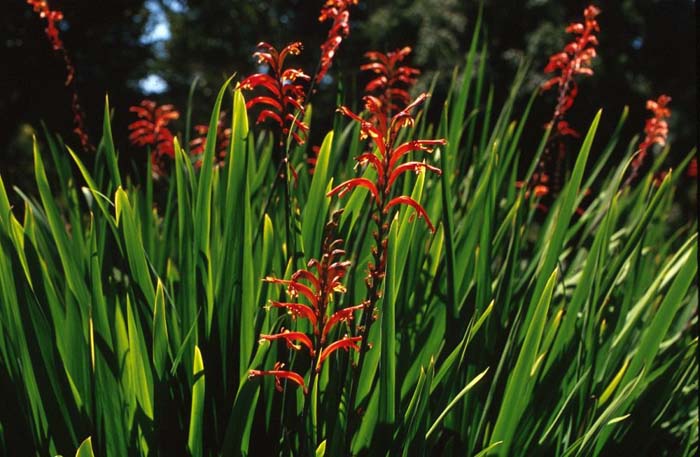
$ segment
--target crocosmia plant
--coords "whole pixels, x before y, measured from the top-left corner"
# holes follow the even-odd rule
[[[132,2],[121,8],[133,26],[148,25],[147,14],[166,19],[173,36],[153,46],[151,69],[172,50],[179,71],[162,93],[105,103],[101,118],[86,117],[77,101],[77,88],[93,75],[80,70],[85,59],[71,35],[85,19],[72,2],[27,0],[19,3],[49,57],[60,57],[58,88],[67,90],[67,135],[53,134],[51,124],[30,139],[33,184],[5,178],[13,167],[0,168],[0,456],[154,457],[291,456],[516,456],[693,456],[698,454],[698,289],[697,152],[677,140],[694,127],[682,114],[688,98],[677,90],[672,67],[667,82],[638,77],[643,93],[617,106],[598,92],[608,83],[610,62],[635,72],[620,55],[615,15],[636,9],[630,2],[566,11],[564,3],[528,2],[526,8],[580,18],[536,29],[537,43],[554,43],[555,54],[534,47],[509,75],[502,75],[500,2],[467,3],[464,17],[456,1],[384,2],[333,0],[313,2]],[[175,52],[178,33],[187,35],[186,47],[203,56],[210,45],[230,52],[210,73]],[[187,30],[212,7],[216,12],[215,38]],[[643,56],[656,34],[634,42]],[[449,40],[458,27],[460,40]]]

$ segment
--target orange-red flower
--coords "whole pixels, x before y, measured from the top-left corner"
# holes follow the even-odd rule
[[[41,0],[27,0],[27,3],[32,6],[34,11],[43,19],[47,20],[47,27],[45,30],[47,36],[52,45],[53,49],[56,51],[63,49],[63,43],[59,35],[59,31],[56,25],[62,21],[64,17],[62,12],[58,10],[51,10],[47,1]]]
[[[255,377],[269,375],[274,376],[275,380],[275,388],[282,393],[283,389],[281,382],[282,379],[290,380],[301,386],[305,394],[308,392],[303,377],[295,372],[281,369],[284,368],[285,364],[281,362],[276,362],[274,366],[273,370],[259,370],[251,369],[248,376],[250,380]]]
[[[692,158],[689,164],[686,172],[688,177],[693,178],[697,178],[698,176],[698,164],[697,157],[693,157],[695,158]]]
[[[578,84],[575,78],[579,75],[592,75],[591,61],[596,57],[597,35],[595,34],[601,30],[596,19],[601,10],[591,4],[583,11],[584,21],[579,23],[571,23],[565,31],[574,35],[573,40],[566,45],[562,51],[551,56],[543,72],[556,74],[541,85],[541,92],[557,87],[557,101],[552,118],[548,125],[552,127],[553,132],[544,150],[536,171],[532,176],[525,192],[526,199],[533,193],[538,197],[554,196],[562,186],[567,148],[564,139],[568,137],[579,138],[580,134],[565,119],[567,112],[571,109],[578,94]],[[547,205],[541,202],[537,206],[546,209]]]
[[[668,125],[667,120],[670,116],[671,112],[667,105],[671,102],[671,97],[662,93],[656,100],[648,100],[646,104],[646,109],[652,112],[652,116],[646,121],[644,130],[645,134],[645,138],[641,142],[631,165],[631,172],[627,182],[629,183],[636,178],[648,155],[651,148],[656,144],[663,147],[666,143],[668,132]]]
[[[321,46],[321,59],[318,72],[315,77],[316,84],[321,81],[331,67],[333,59],[343,39],[347,38],[350,30],[349,25],[349,8],[358,3],[358,0],[327,0],[323,6],[319,18],[319,22],[323,22],[332,20],[333,22],[326,39]]]
[[[330,306],[335,294],[346,292],[342,282],[351,262],[341,260],[346,253],[342,248],[342,240],[334,239],[334,233],[337,227],[340,212],[336,212],[326,227],[326,235],[323,243],[321,260],[313,259],[308,262],[307,267],[296,271],[289,280],[270,277],[265,277],[264,282],[286,286],[287,293],[293,301],[270,301],[269,308],[285,309],[294,320],[300,318],[308,321],[312,329],[312,334],[282,329],[277,334],[260,334],[261,341],[283,340],[289,349],[298,351],[305,347],[315,360],[312,366],[312,376],[321,370],[323,362],[334,352],[340,349],[352,349],[359,350],[358,344],[363,337],[346,335],[342,338],[327,344],[328,338],[340,324],[353,320],[355,313],[364,309],[364,304],[347,307],[330,313]],[[305,387],[303,374],[292,371],[281,371],[277,368],[271,371],[257,370],[250,370],[250,376],[274,375],[278,381],[282,378],[291,379],[301,386]]]
[[[288,55],[300,55],[303,45],[299,42],[291,43],[279,52],[268,43],[262,42],[257,45],[260,50],[253,54],[258,59],[258,63],[268,65],[269,73],[258,73],[247,77],[241,83],[241,88],[245,90],[262,89],[262,93],[250,99],[246,104],[247,110],[256,107],[260,108],[256,123],[261,123],[270,120],[277,124],[281,130],[282,136],[279,141],[283,144],[289,133],[299,145],[304,144],[309,128],[303,121],[305,110],[305,93],[302,82],[311,80],[301,69],[284,67],[285,61]]]
[[[71,108],[73,116],[73,131],[79,138],[82,148],[87,151],[93,151],[94,147],[91,143],[85,127],[84,116],[79,100],[78,93],[74,83],[75,73],[75,69],[60,37],[59,30],[57,24],[61,22],[64,17],[62,12],[58,10],[52,10],[49,6],[47,1],[43,0],[27,0],[27,2],[39,16],[41,18],[46,20],[47,26],[45,30],[46,35],[53,48],[54,52],[62,58],[66,72],[65,86],[69,87],[71,92]]]
[[[574,35],[574,40],[567,44],[564,50],[551,56],[544,70],[545,73],[556,73],[556,75],[545,82],[541,87],[542,92],[558,86],[558,99],[553,119],[555,129],[562,136],[578,134],[563,119],[567,111],[571,108],[578,93],[578,86],[575,79],[576,75],[592,75],[591,62],[596,56],[597,37],[595,33],[600,31],[599,25],[596,18],[600,13],[600,9],[590,4],[584,11],[584,22],[570,24],[565,31]]]
[[[130,111],[134,112],[139,119],[129,125],[130,134],[129,139],[132,144],[140,147],[149,146],[152,150],[151,154],[152,170],[155,176],[163,176],[165,172],[164,161],[174,157],[173,134],[167,127],[170,122],[179,118],[179,112],[174,109],[173,105],[167,105],[157,106],[153,100],[142,100],[139,106],[130,106]]]
[[[360,124],[360,139],[370,139],[374,149],[363,153],[356,157],[358,164],[372,167],[375,172],[371,177],[361,177],[349,179],[330,190],[328,196],[343,196],[355,188],[362,187],[368,190],[377,208],[372,217],[377,229],[373,233],[375,244],[371,250],[373,261],[368,264],[368,274],[366,278],[367,296],[363,303],[365,308],[359,328],[365,338],[362,342],[361,354],[369,347],[366,339],[375,316],[375,307],[381,297],[381,285],[386,273],[386,266],[390,213],[396,206],[405,205],[412,207],[419,218],[423,218],[431,231],[435,229],[424,208],[411,197],[403,195],[395,196],[393,190],[397,179],[406,172],[414,172],[419,173],[427,171],[440,175],[442,170],[423,162],[413,161],[403,162],[405,156],[415,151],[432,152],[435,147],[446,144],[445,139],[425,140],[412,140],[397,144],[402,129],[413,126],[415,122],[412,111],[427,99],[428,94],[422,94],[391,117],[378,97],[369,95],[364,97],[366,111],[369,115],[367,120],[343,106],[338,109],[341,113]],[[360,364],[364,360],[361,355]]]
[[[393,206],[404,204],[413,207],[420,217],[424,218],[432,232],[434,227],[423,208],[418,202],[407,196],[392,197],[392,187],[398,177],[407,172],[412,171],[417,173],[429,171],[439,175],[442,170],[423,162],[411,161],[399,163],[404,156],[413,151],[432,152],[434,147],[446,144],[445,139],[429,140],[413,140],[397,145],[398,136],[402,128],[413,126],[414,119],[410,112],[427,99],[427,94],[421,94],[416,100],[390,118],[386,114],[380,100],[373,96],[364,96],[365,106],[373,122],[364,119],[343,106],[338,110],[360,124],[360,134],[363,139],[370,138],[378,153],[366,152],[356,158],[359,164],[372,166],[376,172],[375,181],[365,178],[352,178],[331,189],[328,195],[343,196],[356,187],[364,187],[369,191],[382,213],[387,214]]]
[[[373,51],[368,52],[364,55],[370,62],[361,66],[360,70],[373,73],[373,79],[367,83],[364,90],[366,94],[376,96],[387,114],[400,111],[408,105],[410,101],[409,89],[415,84],[420,73],[418,69],[402,64],[403,60],[411,53],[411,48],[407,46],[392,52],[384,53]]]
[[[230,145],[231,133],[231,128],[227,126],[227,112],[221,111],[217,125],[216,144],[215,148],[219,163],[223,163],[226,157]],[[198,136],[190,141],[190,153],[195,156],[203,155],[206,145],[206,139],[209,128],[209,125],[195,125],[194,129]],[[196,165],[201,165],[201,160],[197,160]]]

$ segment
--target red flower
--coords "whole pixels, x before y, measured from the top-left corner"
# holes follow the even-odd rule
[[[398,112],[407,106],[410,101],[409,89],[415,84],[420,73],[418,69],[400,64],[411,52],[411,47],[404,47],[393,52],[383,53],[375,51],[366,52],[365,56],[370,62],[361,66],[359,70],[372,72],[375,76],[365,87],[365,94],[370,95],[375,95],[388,115],[392,112]]]
[[[322,7],[319,18],[318,17],[319,22],[324,22],[331,19],[334,19],[342,12],[347,10],[351,6],[358,4],[359,0],[327,0]]]
[[[322,352],[319,358],[318,363],[317,370],[320,370],[320,366],[327,357],[337,350],[342,348],[346,350],[353,349],[359,352],[360,348],[356,345],[361,341],[362,337],[358,336],[354,337],[349,337],[346,335],[341,339],[336,341],[325,348]]]
[[[565,113],[571,108],[578,93],[578,87],[575,79],[575,75],[592,75],[593,71],[590,67],[592,59],[596,57],[595,46],[599,43],[594,32],[599,32],[600,28],[595,18],[600,14],[600,9],[590,4],[584,11],[584,22],[570,24],[565,31],[576,36],[573,41],[567,44],[562,52],[557,53],[551,56],[544,70],[545,73],[558,73],[541,86],[542,92],[558,86],[558,100],[554,115],[555,127],[561,136],[577,134],[566,122],[562,123]]]
[[[358,4],[358,0],[327,0],[321,10],[319,18],[319,22],[324,22],[330,20],[334,21],[328,33],[326,41],[321,45],[321,60],[319,68],[315,78],[316,83],[320,82],[326,74],[332,64],[333,59],[343,39],[349,35],[349,10],[350,6]]]
[[[537,168],[530,181],[525,192],[527,199],[533,190],[536,197],[543,197],[549,194],[554,195],[561,188],[567,149],[564,141],[565,137],[579,138],[580,134],[565,120],[566,113],[571,109],[578,94],[577,75],[592,75],[593,71],[590,66],[592,61],[596,56],[595,46],[599,43],[595,34],[600,30],[596,17],[600,14],[600,9],[590,4],[584,11],[584,21],[580,23],[572,23],[566,28],[566,32],[574,35],[574,39],[564,47],[562,51],[551,56],[543,72],[557,74],[541,85],[542,93],[557,86],[557,102],[552,119],[548,125],[552,126],[554,132],[549,139]],[[538,202],[541,207],[546,209],[547,205]]]
[[[631,172],[627,182],[629,184],[636,178],[645,161],[651,147],[655,144],[661,146],[665,146],[668,133],[668,125],[666,119],[670,117],[671,111],[667,106],[671,99],[668,95],[662,94],[655,100],[648,100],[646,104],[646,109],[652,112],[652,117],[646,121],[644,130],[645,134],[645,139],[641,142],[631,165]]]
[[[270,119],[280,127],[282,135],[279,141],[283,144],[290,132],[295,141],[300,145],[304,144],[309,128],[303,121],[305,111],[304,104],[305,93],[301,82],[311,80],[302,70],[293,68],[285,69],[284,64],[287,55],[300,55],[303,45],[299,42],[291,43],[279,52],[268,43],[262,42],[257,45],[261,49],[254,54],[260,64],[266,64],[269,68],[269,73],[260,73],[249,76],[241,82],[241,88],[245,90],[263,89],[265,95],[259,95],[252,98],[245,104],[248,109],[255,107],[261,107],[256,123],[262,123]]]
[[[283,340],[289,349],[299,351],[304,345],[315,360],[312,366],[312,377],[321,370],[323,362],[335,351],[342,348],[346,350],[352,349],[359,350],[358,343],[362,340],[361,336],[345,337],[326,345],[328,336],[340,324],[352,320],[356,312],[364,309],[364,304],[341,309],[329,314],[329,306],[336,293],[346,293],[342,281],[351,262],[341,260],[345,253],[342,247],[342,240],[332,238],[338,223],[340,212],[335,212],[327,225],[322,250],[321,260],[313,259],[308,262],[306,269],[299,269],[287,280],[267,276],[263,281],[286,286],[288,295],[293,299],[303,298],[308,303],[271,301],[268,307],[285,309],[295,319],[299,318],[307,320],[312,328],[312,334],[282,329],[276,334],[260,334],[261,341]],[[281,372],[276,369],[271,371],[250,370],[250,376],[272,375],[292,379],[300,385],[304,386],[304,379],[302,374],[290,371]]]
[[[230,144],[231,134],[231,130],[226,121],[227,113],[221,110],[217,126],[216,145],[216,150],[219,163],[223,163],[227,155]],[[206,146],[206,137],[209,129],[209,125],[195,125],[194,129],[198,136],[190,141],[190,154],[197,156],[203,154]],[[194,164],[198,166],[201,165],[201,160],[199,160]]]
[[[370,138],[376,152],[371,151],[361,154],[356,159],[359,164],[374,168],[376,175],[373,180],[364,177],[349,179],[329,191],[328,196],[337,195],[341,197],[356,187],[364,187],[370,192],[377,207],[372,217],[376,225],[376,229],[373,233],[375,244],[371,250],[373,261],[368,264],[367,289],[367,296],[363,304],[365,308],[359,328],[362,332],[363,339],[360,351],[360,365],[363,361],[362,355],[368,346],[367,339],[371,325],[375,318],[374,307],[381,297],[381,285],[386,273],[386,255],[388,243],[389,222],[391,218],[390,212],[395,206],[404,205],[412,207],[418,216],[423,218],[431,231],[436,231],[423,207],[409,196],[393,196],[393,185],[402,174],[411,171],[418,173],[426,171],[441,174],[441,169],[422,162],[412,161],[402,163],[403,157],[414,151],[432,152],[434,147],[447,144],[444,139],[426,140],[413,140],[397,144],[402,128],[414,126],[415,121],[411,113],[415,108],[426,100],[428,94],[421,94],[418,98],[391,117],[387,113],[386,107],[378,97],[364,96],[366,110],[370,113],[368,121],[344,106],[340,107],[339,111],[360,124],[360,139]]]
[[[157,106],[155,102],[150,100],[142,100],[139,106],[130,106],[130,111],[135,112],[139,119],[129,125],[130,134],[128,139],[136,146],[142,147],[147,146],[152,148],[151,158],[154,176],[164,176],[164,160],[174,157],[173,135],[167,126],[171,121],[179,118],[179,112],[174,109],[173,105],[167,105]]]
[[[276,390],[282,392],[283,388],[281,382],[282,379],[287,379],[292,381],[301,386],[305,394],[309,392],[308,391],[305,385],[303,377],[297,373],[292,371],[282,370],[285,364],[280,362],[276,362],[273,370],[249,370],[249,379],[260,376],[270,375],[275,377],[275,384]]]
[[[66,72],[65,86],[70,87],[71,93],[71,108],[73,116],[73,131],[78,137],[82,146],[85,151],[94,151],[94,147],[90,142],[89,137],[85,128],[84,115],[80,105],[77,91],[74,83],[75,69],[60,37],[57,24],[61,22],[64,17],[62,12],[58,10],[51,10],[47,1],[41,0],[27,0],[27,2],[39,16],[41,18],[46,20],[47,24],[45,31],[47,37],[52,46],[54,52],[62,58]]]
[[[693,178],[697,178],[698,174],[698,164],[697,157],[693,157],[695,158],[692,158],[688,166],[687,171],[687,176]]]
[[[51,10],[47,1],[41,0],[27,0],[27,3],[32,6],[34,11],[38,13],[39,17],[47,21],[47,27],[45,30],[47,36],[52,45],[53,49],[56,51],[63,49],[63,43],[60,38],[58,29],[56,24],[61,22],[64,17],[62,12],[58,10]]]
[[[282,328],[280,333],[272,335],[260,334],[261,341],[284,340],[290,349],[301,350],[301,345],[304,345],[310,352],[312,356],[315,354],[313,342],[311,340],[305,333],[286,330]],[[294,341],[298,341],[301,344],[294,344]]]
[[[422,206],[406,195],[391,199],[392,188],[397,178],[405,172],[412,171],[419,173],[427,170],[440,175],[441,169],[421,162],[411,161],[399,165],[401,158],[412,151],[432,152],[433,147],[446,144],[445,139],[431,140],[415,140],[396,145],[401,128],[413,126],[414,120],[410,112],[427,99],[427,94],[422,94],[412,103],[388,119],[381,102],[374,96],[365,96],[365,105],[375,123],[368,121],[353,113],[346,107],[341,107],[338,111],[361,124],[360,133],[362,138],[370,138],[379,152],[378,156],[371,152],[363,153],[355,159],[361,164],[372,166],[377,173],[376,182],[366,178],[352,178],[335,187],[329,192],[328,196],[337,195],[341,197],[356,187],[363,187],[369,190],[381,211],[386,215],[394,205],[404,204],[415,208],[420,218],[424,218],[431,231],[435,229]]]

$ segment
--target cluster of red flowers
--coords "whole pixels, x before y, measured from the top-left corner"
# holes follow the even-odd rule
[[[51,10],[47,2],[43,0],[27,0],[27,3],[32,6],[34,11],[39,14],[39,16],[47,21],[47,27],[45,31],[48,38],[51,43],[54,50],[57,51],[63,48],[63,43],[60,38],[58,28],[55,26],[63,20],[63,12],[56,10]]]
[[[55,53],[59,54],[63,60],[66,71],[66,76],[65,85],[71,89],[71,107],[73,116],[74,132],[79,138],[82,148],[87,151],[92,151],[94,148],[91,143],[84,124],[84,114],[80,105],[77,91],[74,84],[75,69],[60,37],[59,30],[57,24],[63,20],[64,16],[62,12],[58,10],[52,10],[49,6],[47,1],[43,0],[27,0],[27,2],[39,16],[41,18],[46,20],[47,24],[45,31],[47,37]]]
[[[227,156],[231,138],[231,128],[227,126],[227,112],[221,111],[218,119],[216,135],[216,145],[215,147],[218,163],[222,164]],[[199,156],[203,154],[206,146],[206,139],[209,128],[209,125],[195,125],[194,129],[198,136],[190,141],[190,153],[194,156]],[[201,160],[196,160],[195,166],[201,165]]]
[[[151,152],[152,173],[157,177],[163,176],[166,172],[166,161],[174,158],[173,133],[166,127],[170,122],[179,118],[179,112],[174,109],[173,105],[166,105],[158,106],[153,100],[142,100],[139,106],[130,106],[130,111],[135,112],[139,119],[129,125],[130,134],[129,139],[132,144],[141,147],[150,146]]]
[[[304,88],[300,82],[310,81],[310,77],[299,68],[284,68],[285,59],[289,55],[300,55],[303,45],[299,42],[291,43],[279,52],[268,43],[262,42],[257,45],[261,49],[254,54],[260,64],[266,64],[269,68],[269,72],[253,74],[241,81],[241,88],[245,90],[264,89],[267,95],[259,95],[254,97],[246,103],[246,108],[261,107],[256,123],[262,123],[269,119],[273,121],[280,127],[282,135],[279,142],[283,143],[287,135],[291,134],[297,144],[301,145],[305,143],[309,127],[303,122],[305,97]]]
[[[559,73],[542,85],[542,92],[558,85],[558,100],[553,119],[554,126],[559,134],[563,136],[569,135],[578,136],[577,132],[571,128],[564,119],[566,112],[571,108],[578,93],[578,87],[575,79],[575,75],[592,75],[593,71],[590,66],[592,59],[596,57],[595,47],[599,43],[594,33],[600,31],[599,25],[596,18],[600,13],[600,9],[590,4],[584,11],[584,23],[570,23],[565,32],[575,34],[575,39],[566,45],[563,51],[551,56],[547,65],[544,70],[545,73]]]
[[[343,39],[349,35],[349,8],[354,5],[357,5],[358,0],[327,0],[321,10],[319,18],[319,22],[334,21],[328,33],[326,41],[321,46],[321,59],[319,69],[315,77],[316,83],[320,82],[326,74],[332,64],[332,61]]]
[[[374,51],[366,52],[365,57],[370,61],[359,68],[363,71],[373,72],[374,76],[372,80],[367,83],[364,90],[366,94],[376,96],[387,114],[400,111],[408,105],[410,101],[409,89],[415,84],[420,73],[418,69],[402,64],[403,60],[411,53],[412,49],[408,46],[392,52],[384,53]]]
[[[391,117],[387,116],[380,101],[374,96],[364,96],[365,106],[372,120],[366,120],[343,106],[339,109],[341,113],[359,123],[361,139],[371,138],[376,153],[372,150],[365,152],[356,158],[359,164],[373,167],[375,172],[374,180],[364,177],[352,178],[331,189],[327,196],[337,195],[341,197],[357,187],[362,187],[368,190],[372,196],[377,208],[372,217],[377,229],[373,233],[375,244],[371,249],[373,261],[368,264],[367,288],[367,297],[364,303],[365,309],[360,327],[364,335],[363,350],[367,347],[366,338],[374,318],[374,307],[381,297],[381,287],[386,271],[386,267],[390,212],[395,206],[404,205],[412,207],[418,216],[423,218],[432,232],[436,231],[423,206],[410,197],[404,195],[392,196],[393,185],[402,174],[412,171],[418,173],[427,170],[440,175],[441,170],[424,162],[412,161],[402,162],[404,156],[414,151],[432,152],[434,147],[447,144],[444,139],[428,140],[412,140],[396,145],[399,135],[402,128],[413,127],[415,121],[410,112],[427,99],[427,94],[421,94],[416,100]]]
[[[560,188],[562,180],[563,169],[566,156],[566,145],[563,137],[580,137],[579,133],[570,126],[565,116],[573,105],[578,93],[577,75],[592,75],[591,62],[596,56],[597,37],[595,33],[599,32],[600,28],[596,18],[600,13],[600,9],[590,4],[583,12],[584,21],[570,24],[565,32],[573,34],[575,38],[565,46],[562,51],[551,56],[544,70],[545,73],[558,73],[540,86],[543,92],[549,90],[554,87],[558,88],[557,102],[552,119],[548,125],[552,126],[554,132],[545,148],[537,169],[533,175],[526,191],[526,198],[532,193],[539,198],[546,196]],[[539,208],[546,211],[547,206],[540,203]],[[522,187],[526,183],[519,182],[517,187]]]
[[[407,171],[421,172],[427,170],[441,175],[441,170],[424,162],[412,161],[401,163],[403,157],[413,151],[431,152],[435,146],[447,144],[444,139],[430,140],[413,140],[397,145],[396,144],[401,129],[413,126],[415,121],[410,112],[425,101],[429,95],[423,93],[410,104],[390,118],[385,114],[381,101],[373,96],[364,96],[365,108],[376,122],[371,122],[354,113],[347,107],[341,106],[338,111],[360,124],[360,134],[362,139],[371,139],[379,154],[369,151],[355,158],[362,165],[368,164],[376,170],[376,181],[365,178],[353,178],[335,187],[329,192],[329,196],[338,195],[342,197],[355,187],[363,187],[368,189],[383,214],[387,214],[393,206],[403,204],[413,207],[420,217],[424,218],[432,232],[434,227],[423,208],[419,203],[407,196],[391,197],[393,185],[398,177]]]
[[[646,109],[652,112],[652,116],[646,121],[644,130],[645,134],[645,139],[641,142],[631,165],[631,173],[626,183],[631,183],[638,175],[640,169],[644,164],[651,148],[655,143],[661,146],[665,146],[668,133],[668,125],[666,119],[670,117],[671,111],[667,106],[671,100],[670,96],[662,94],[655,100],[648,100],[646,103]]]
[[[327,226],[322,249],[323,254],[320,260],[314,259],[308,262],[307,269],[298,270],[287,280],[270,277],[265,278],[266,282],[286,286],[286,293],[296,301],[289,302],[271,301],[268,307],[284,309],[291,315],[292,319],[301,318],[307,320],[312,328],[312,334],[281,328],[278,334],[260,334],[260,341],[284,341],[290,350],[300,351],[305,347],[313,361],[312,376],[319,372],[325,360],[338,349],[350,350],[360,350],[358,345],[362,337],[345,335],[329,344],[328,339],[338,325],[353,319],[356,312],[363,309],[363,305],[351,306],[338,310],[331,314],[330,306],[336,293],[346,293],[342,281],[350,265],[349,261],[342,261],[345,252],[342,248],[343,240],[333,238],[337,228],[340,212],[336,212]],[[274,376],[277,390],[283,390],[281,382],[284,378],[293,381],[307,391],[303,375],[297,372],[283,369],[285,364],[277,361],[272,370],[249,370],[249,377],[266,376]]]

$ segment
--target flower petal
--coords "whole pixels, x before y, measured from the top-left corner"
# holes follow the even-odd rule
[[[386,214],[390,208],[396,205],[403,204],[412,207],[418,214],[418,216],[424,218],[428,226],[432,233],[435,233],[435,228],[429,218],[426,212],[422,206],[417,202],[411,198],[407,196],[400,196],[393,199],[385,206],[384,211]]]

